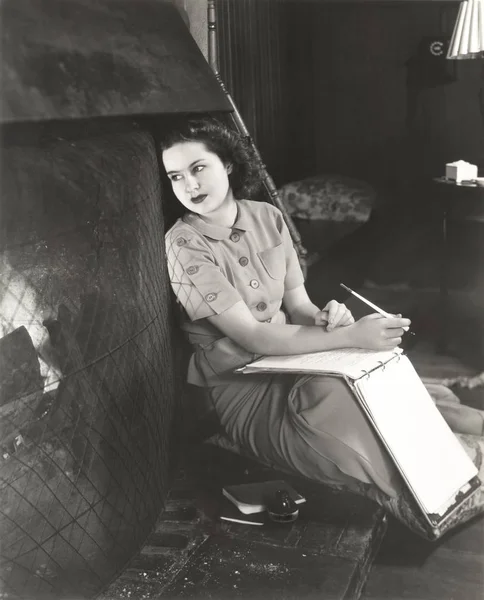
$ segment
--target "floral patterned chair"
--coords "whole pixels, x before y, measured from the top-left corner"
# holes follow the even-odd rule
[[[375,203],[376,194],[374,188],[366,182],[346,176],[328,174],[316,176],[286,184],[279,190],[281,198],[291,216],[301,219],[330,221],[337,222],[353,222],[362,223],[366,222]]]
[[[303,244],[309,252],[308,261],[308,266],[317,261],[327,248],[340,239],[351,233],[367,221],[376,203],[376,191],[371,185],[364,181],[351,177],[335,174],[323,174],[298,181],[288,183],[281,187],[279,191],[280,197],[289,214],[293,219],[302,238]]]

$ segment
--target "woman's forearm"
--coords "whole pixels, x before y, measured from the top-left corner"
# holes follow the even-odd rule
[[[341,327],[327,333],[322,327],[315,326],[273,324],[260,323],[258,327],[240,344],[248,351],[263,355],[279,355],[298,354],[321,351],[352,346],[351,335],[351,327]]]
[[[289,313],[291,323],[301,325],[315,325],[315,317],[320,309],[314,304],[310,301],[303,304],[296,307]]]
[[[245,303],[241,301],[219,314],[208,318],[209,322],[225,335],[249,352],[264,355],[280,355],[299,354],[355,346],[354,333],[354,326],[340,327],[328,332],[322,326],[312,325],[284,324],[260,322],[256,320]]]

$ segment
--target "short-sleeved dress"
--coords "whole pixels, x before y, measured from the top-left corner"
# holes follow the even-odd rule
[[[335,486],[353,486],[358,482],[375,485],[386,495],[394,497],[401,491],[401,480],[386,452],[372,430],[349,389],[343,381],[331,377],[274,375],[242,375],[233,372],[257,357],[236,344],[208,322],[207,317],[221,313],[240,301],[244,301],[256,319],[270,327],[272,323],[286,323],[287,318],[282,308],[283,292],[300,286],[304,280],[289,232],[280,211],[269,203],[239,200],[236,223],[230,228],[209,224],[197,215],[189,213],[175,223],[166,236],[167,259],[172,288],[183,310],[183,327],[194,350],[189,363],[188,382],[208,389],[217,414],[228,438],[245,452],[268,464]]]

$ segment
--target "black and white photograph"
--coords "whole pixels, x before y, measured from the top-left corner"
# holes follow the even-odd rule
[[[482,600],[484,593],[484,0],[0,0],[0,600]]]

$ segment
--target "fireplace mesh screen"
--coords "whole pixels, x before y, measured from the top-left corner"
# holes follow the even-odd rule
[[[8,147],[3,154],[2,229],[0,256],[0,384],[1,444],[0,517],[2,593],[11,598],[85,598],[99,594],[141,546],[161,510],[166,491],[174,414],[175,385],[158,169],[152,138],[140,132],[85,140],[55,140],[28,147]]]

